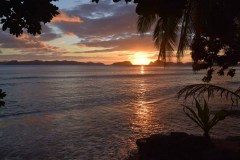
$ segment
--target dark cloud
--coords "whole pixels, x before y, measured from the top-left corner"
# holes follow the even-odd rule
[[[40,36],[41,41],[49,41],[59,38],[63,37],[62,36],[61,34],[51,33],[45,33]]]
[[[42,25],[42,33],[48,34],[49,33],[53,33],[54,31],[50,26],[49,24],[45,24],[47,25]]]
[[[24,34],[21,36],[17,38],[14,36],[2,31],[0,31],[0,38],[1,36],[0,43],[0,47],[3,49],[12,49],[17,50],[25,54],[27,53],[36,54],[57,53],[56,54],[65,52],[63,50],[57,47],[52,46],[41,40],[45,38],[38,37],[34,37],[30,35]],[[48,39],[50,39],[49,36]],[[45,39],[47,39],[46,37]]]
[[[83,51],[77,51],[72,53],[80,54],[85,53],[83,54],[88,53],[103,53],[116,51],[113,49],[100,49],[102,50],[97,50]]]
[[[105,41],[102,40],[98,41],[91,42],[87,41],[83,41],[77,44],[81,46],[82,45],[89,47],[98,47],[107,48],[111,48],[111,51],[155,51],[154,46],[153,48],[152,37],[150,36],[146,36],[142,37],[134,35],[135,36],[130,36],[129,38],[125,38],[113,39]]]
[[[90,47],[99,47],[106,48],[103,50],[93,50],[85,52],[78,52],[81,53],[89,53],[117,51],[134,51],[132,50],[140,51],[155,51],[152,41],[151,35],[140,37],[137,31],[137,15],[135,12],[135,5],[122,3],[118,4],[114,4],[110,1],[103,1],[102,3],[96,4],[84,4],[77,6],[73,9],[69,11],[65,10],[65,12],[69,15],[79,16],[84,22],[80,24],[66,23],[55,23],[54,25],[56,26],[64,32],[69,32],[73,33],[77,36],[82,39],[77,45],[81,47],[81,46]]]
[[[54,24],[58,27],[64,32],[72,32],[79,36],[81,38],[83,38],[91,36],[99,36],[116,35],[124,33],[136,33],[136,24],[137,16],[135,12],[135,7],[134,5],[120,4],[111,4],[110,1],[106,2],[105,0],[105,2],[97,4],[83,4],[76,7],[73,10],[69,11],[64,11],[69,15],[79,16],[83,21],[84,22],[80,24],[76,23],[66,23],[62,22],[56,23]]]

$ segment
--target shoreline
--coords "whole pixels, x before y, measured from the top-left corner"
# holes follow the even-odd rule
[[[240,137],[230,136],[224,139],[213,139],[215,138],[209,140],[202,136],[191,135],[183,132],[172,132],[169,134],[154,134],[150,136],[145,138],[137,139],[136,142],[138,150],[135,154],[129,156],[128,160],[186,160],[240,160]]]

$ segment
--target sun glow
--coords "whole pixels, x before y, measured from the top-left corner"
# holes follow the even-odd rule
[[[139,53],[135,53],[134,56],[130,58],[131,62],[135,65],[148,65],[149,64],[151,60],[149,59],[147,54],[141,52]]]

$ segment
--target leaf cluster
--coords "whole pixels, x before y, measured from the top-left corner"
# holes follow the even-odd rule
[[[122,1],[120,0],[114,0],[112,1],[116,3]],[[92,2],[99,3],[99,0],[92,0]],[[133,1],[131,0],[125,0],[126,3]],[[134,0],[134,2],[136,1],[138,0]]]
[[[240,5],[240,1],[228,0],[215,0],[209,1],[205,0],[203,1],[198,1],[198,3],[194,3],[194,12],[192,12],[193,17],[193,27],[195,36],[191,44],[192,55],[193,63],[193,70],[196,71],[204,69],[208,69],[206,76],[202,80],[205,82],[209,82],[212,78],[212,74],[215,72],[221,76],[225,75],[233,77],[235,74],[235,69],[229,67],[236,66],[240,60],[240,21],[240,10],[236,6]]]
[[[56,1],[58,0],[4,0],[0,0],[0,24],[2,24],[2,30],[4,31],[8,29],[9,29],[10,34],[12,34],[18,36],[22,34],[25,28],[28,33],[35,35],[37,34],[41,34],[41,30],[42,30],[41,24],[44,23],[50,22],[53,17],[59,14],[58,9],[59,8],[51,3],[51,2]]]
[[[224,120],[228,115],[228,111],[226,110],[220,110],[213,114],[210,113],[208,105],[206,101],[207,100],[204,100],[204,104],[202,107],[197,99],[195,99],[195,100],[195,110],[191,107],[184,105],[183,110],[186,115],[201,128],[204,132],[204,136],[209,137],[209,131],[220,121]]]
[[[185,7],[187,3],[187,0],[148,0],[124,0],[126,3],[130,2],[137,3],[136,9],[136,13],[139,15],[146,16],[153,15],[157,14],[159,17],[166,16],[171,16],[175,17],[177,16],[181,16],[182,12]],[[114,0],[112,1],[116,3],[122,1],[122,0]],[[99,0],[92,0],[92,2],[100,3],[99,2]]]
[[[153,0],[138,0],[137,2],[136,13],[139,15],[147,16],[150,15],[157,15],[160,17],[181,17],[184,9],[186,8],[187,0],[170,0],[172,1],[166,0],[157,0],[159,1]]]
[[[0,107],[5,106],[5,102],[3,100],[5,96],[6,98],[6,93],[1,90],[3,89],[0,89]]]
[[[214,38],[203,36],[199,38],[195,37],[193,41],[191,46],[193,63],[192,67],[194,71],[198,71],[204,69],[208,69],[206,76],[202,79],[205,83],[211,81],[213,73],[217,71],[217,75],[224,76],[226,70],[227,72],[227,76],[233,77],[235,74],[235,69],[231,68],[229,70],[229,67],[234,66],[236,66],[240,60],[240,55],[239,50],[237,50],[223,42],[220,38]],[[220,66],[217,70],[216,66]],[[213,68],[215,67],[216,69]]]

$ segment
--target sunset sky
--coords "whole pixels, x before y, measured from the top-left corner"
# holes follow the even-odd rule
[[[158,51],[154,48],[151,34],[147,34],[142,36],[137,33],[137,28],[136,24],[137,20],[137,16],[135,12],[135,4],[127,4],[123,2],[115,4],[109,0],[101,0],[99,4],[92,3],[91,0],[61,0],[55,4],[60,8],[61,14],[54,18],[51,23],[46,24],[43,28],[42,34],[39,36],[33,36],[25,34],[18,38],[11,35],[7,32],[0,31],[0,61],[11,60],[17,60],[21,61],[30,60],[71,60],[85,62],[91,61],[94,62],[102,62],[106,64],[110,64],[114,62],[125,61],[130,61],[134,64],[145,64],[157,58]],[[188,55],[183,61],[189,61]]]

